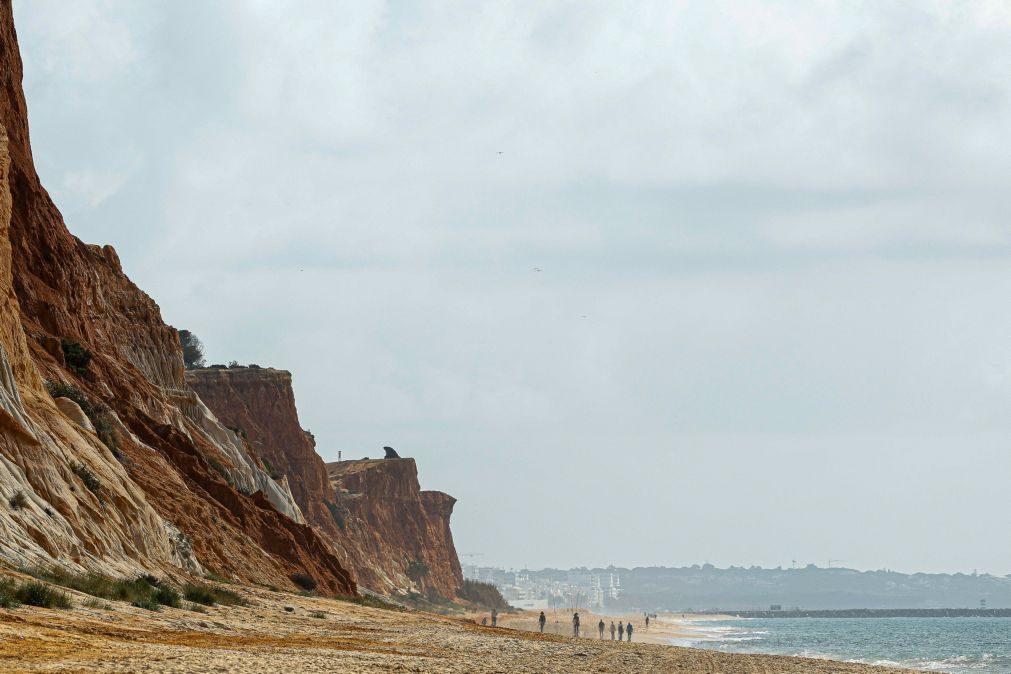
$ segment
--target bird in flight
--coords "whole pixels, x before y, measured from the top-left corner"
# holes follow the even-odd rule
[[[543,270],[543,269],[538,267],[534,267],[533,270],[535,272],[542,272]]]

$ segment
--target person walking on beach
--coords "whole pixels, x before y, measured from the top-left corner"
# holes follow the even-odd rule
[[[497,611],[496,609],[492,609],[491,614],[491,624],[493,627],[497,626]]]
[[[611,621],[610,627],[610,631],[611,641],[615,640],[616,628],[616,627],[613,621]]]
[[[626,627],[627,637],[627,641],[630,642],[632,641],[633,627],[632,623],[630,622],[629,622]]]
[[[541,611],[538,619],[539,629],[540,632],[543,633],[546,621],[546,617],[543,611]]]
[[[618,630],[619,637],[619,641],[623,641],[624,637],[625,628],[623,623],[619,621]]]
[[[645,619],[645,627],[648,632],[649,627],[650,617],[647,615]]]
[[[577,611],[573,616],[572,622],[573,626],[573,636],[579,637],[580,625],[580,619]]]
[[[601,619],[598,624],[599,636],[601,640],[604,638],[605,626],[603,619]]]

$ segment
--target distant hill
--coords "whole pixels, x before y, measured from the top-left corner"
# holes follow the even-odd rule
[[[1011,608],[1011,576],[1001,577],[984,574],[906,574],[889,571],[860,571],[842,568],[822,568],[811,565],[801,568],[773,569],[733,567],[721,569],[708,565],[677,568],[666,567],[586,569],[575,571],[549,570],[526,572],[534,579],[564,581],[574,573],[593,574],[618,574],[622,591],[619,598],[607,600],[609,608],[622,609],[705,610],[714,609],[737,610],[761,610],[778,604],[784,609],[875,609],[978,608],[984,599],[988,608]]]

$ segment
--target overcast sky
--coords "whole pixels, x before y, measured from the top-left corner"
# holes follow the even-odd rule
[[[874,569],[1011,573],[1011,113],[1011,8],[1005,3],[492,2],[177,2],[15,0],[34,150],[39,171],[74,233],[88,242],[114,244],[130,277],[158,301],[167,322],[200,335],[213,362],[251,362],[292,370],[303,427],[313,430],[323,458],[379,456],[387,443],[418,459],[423,486],[459,497],[452,524],[463,562],[524,566],[818,563]]]

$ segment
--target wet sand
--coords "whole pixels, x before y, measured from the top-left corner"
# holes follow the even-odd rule
[[[119,602],[101,600],[110,609],[83,607],[89,596],[71,592],[75,607],[67,611],[23,607],[11,610],[0,609],[0,672],[163,672],[171,674],[214,672],[258,673],[263,672],[413,672],[420,673],[521,672],[540,673],[575,672],[665,672],[747,674],[759,672],[793,674],[899,672],[904,671],[821,660],[732,654],[644,643],[665,636],[661,629],[636,630],[633,644],[531,632],[506,626],[515,621],[516,628],[524,616],[503,616],[503,628],[482,627],[467,619],[363,607],[352,603],[230,586],[248,599],[248,607],[209,607],[206,614],[168,607],[154,613]]]

